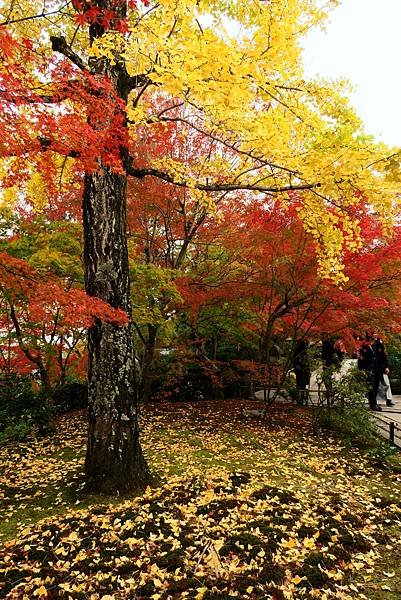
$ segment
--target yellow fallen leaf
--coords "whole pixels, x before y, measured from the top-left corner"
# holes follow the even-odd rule
[[[295,584],[296,585],[298,585],[302,580],[302,578],[298,575],[294,576],[291,580],[291,582]]]
[[[395,576],[395,572],[387,572],[383,571],[383,573],[386,577],[391,578]]]
[[[205,593],[206,593],[207,589],[206,587],[200,587],[202,588],[197,588],[197,592],[198,592],[196,596],[196,600],[202,600]]]
[[[47,591],[45,587],[45,586],[42,585],[33,592],[33,595],[36,596],[40,597],[43,596],[47,596]]]
[[[304,538],[303,543],[304,547],[310,549],[315,549],[316,547],[315,540],[312,538]]]
[[[281,542],[281,545],[285,548],[294,548],[296,544],[294,538],[290,538],[289,540],[285,540]]]

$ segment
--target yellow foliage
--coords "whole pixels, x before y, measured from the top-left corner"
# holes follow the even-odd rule
[[[27,186],[27,194],[29,199],[35,207],[39,211],[44,209],[48,202],[47,190],[41,174],[36,172],[32,174]]]
[[[11,27],[17,35],[34,39],[40,55],[47,61],[51,52],[47,38],[57,27],[95,73],[97,61],[107,62],[113,70],[125,68],[129,76],[138,83],[146,76],[150,84],[146,90],[140,85],[131,92],[126,106],[132,144],[143,138],[144,132],[160,131],[161,123],[171,120],[186,123],[189,144],[195,131],[214,141],[201,150],[195,165],[170,157],[150,161],[149,167],[157,170],[168,180],[187,186],[198,202],[209,211],[216,209],[213,191],[226,184],[277,196],[285,204],[289,200],[288,191],[297,193],[301,204],[300,214],[306,229],[314,238],[318,247],[318,261],[321,275],[341,282],[345,280],[342,265],[343,248],[356,249],[361,243],[358,220],[349,210],[363,197],[381,219],[386,230],[390,230],[394,214],[398,211],[399,163],[397,151],[376,143],[364,133],[360,120],[347,100],[348,84],[342,81],[306,81],[301,62],[301,38],[311,27],[324,24],[328,9],[337,4],[336,0],[323,3],[317,0],[281,0],[258,2],[251,0],[161,0],[150,9],[141,5],[128,13],[128,35],[110,30],[94,40],[85,35],[85,27],[77,27],[73,15],[65,11],[40,19],[22,20],[26,14],[39,16],[43,9],[41,0],[7,1],[0,10],[0,19],[12,20]],[[46,191],[41,174],[34,172],[27,191],[38,210],[46,205]],[[164,105],[163,111],[152,100],[155,88]],[[2,202],[10,202],[13,192],[2,193]]]

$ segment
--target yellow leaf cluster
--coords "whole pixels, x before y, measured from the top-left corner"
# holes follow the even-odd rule
[[[250,0],[161,0],[150,9],[140,5],[128,15],[128,34],[108,30],[96,41],[84,38],[84,28],[76,28],[76,20],[66,11],[52,15],[46,22],[41,19],[22,20],[25,14],[41,15],[42,3],[38,0],[15,0],[0,8],[1,19],[15,19],[14,30],[18,35],[35,39],[39,56],[48,57],[50,53],[48,36],[58,28],[91,68],[105,62],[114,68],[125,68],[128,74],[138,85],[129,96],[127,113],[132,144],[142,140],[145,131],[159,133],[166,121],[186,123],[188,147],[195,144],[195,135],[201,135],[210,142],[200,149],[198,159],[190,165],[171,157],[149,161],[149,166],[166,174],[168,179],[190,188],[197,201],[208,210],[214,210],[214,199],[202,190],[207,185],[231,182],[240,188],[260,191],[279,197],[283,204],[289,201],[288,191],[297,193],[301,204],[300,216],[317,243],[319,267],[322,276],[344,282],[342,255],[345,248],[356,249],[361,243],[357,218],[349,210],[363,198],[389,231],[398,207],[400,172],[397,150],[387,148],[364,133],[361,122],[347,99],[348,83],[341,81],[307,81],[304,75],[301,62],[302,37],[311,27],[323,24],[330,6],[337,4],[337,0],[280,0],[257,2]],[[34,173],[29,186],[29,193],[38,209],[45,206],[46,192],[41,175]],[[153,100],[156,90],[163,103],[163,111]],[[45,22],[45,33],[39,32]],[[142,85],[145,77],[149,85]]]

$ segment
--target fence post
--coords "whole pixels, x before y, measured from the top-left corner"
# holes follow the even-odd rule
[[[391,444],[394,445],[395,433],[395,424],[394,422],[390,422],[389,425],[389,439]]]

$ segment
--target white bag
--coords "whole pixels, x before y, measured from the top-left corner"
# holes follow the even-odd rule
[[[386,387],[385,397],[387,401],[391,401],[393,399],[392,394],[392,392],[388,375],[387,374],[383,374],[383,380]]]
[[[387,401],[387,392],[388,388],[387,384],[380,381],[379,384],[376,399],[376,404],[380,401]]]

